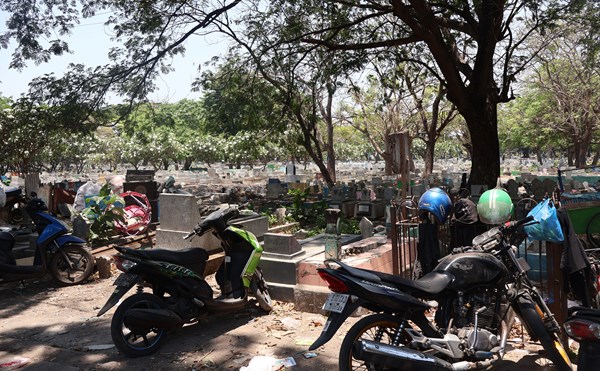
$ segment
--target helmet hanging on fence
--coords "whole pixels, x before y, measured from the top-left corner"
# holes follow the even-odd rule
[[[508,193],[500,188],[494,188],[483,193],[481,196],[477,205],[477,210],[480,221],[486,224],[500,224],[509,220],[513,210],[513,203]]]
[[[450,198],[445,191],[438,187],[427,190],[420,198],[418,207],[420,217],[426,217],[428,213],[434,217],[436,223],[441,224],[445,223],[451,211],[452,204]]]

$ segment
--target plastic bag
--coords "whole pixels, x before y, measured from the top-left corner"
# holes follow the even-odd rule
[[[98,195],[99,191],[100,191],[101,187],[100,185],[90,181],[81,186],[78,190],[75,197],[73,208],[77,211],[81,211],[88,206],[90,206],[86,204],[86,197],[91,196]]]
[[[524,226],[524,229],[528,237],[533,240],[556,242],[563,242],[564,238],[561,225],[558,219],[556,209],[551,200],[547,198],[534,207],[528,214],[527,216],[533,216],[538,223]]]

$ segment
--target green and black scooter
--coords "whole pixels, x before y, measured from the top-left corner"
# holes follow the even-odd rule
[[[136,250],[123,247],[116,248],[119,253],[113,256],[116,266],[122,272],[115,281],[116,288],[98,314],[99,317],[115,305],[127,292],[137,285],[137,292],[126,299],[117,307],[111,322],[111,336],[117,348],[125,354],[132,357],[145,356],[155,353],[164,342],[168,330],[195,322],[202,314],[218,312],[233,312],[243,309],[246,305],[249,292],[255,297],[260,307],[268,313],[272,308],[272,302],[261,269],[258,267],[263,250],[254,233],[227,224],[230,220],[239,216],[240,210],[231,207],[213,212],[200,222],[185,238],[189,239],[195,236],[201,236],[210,232],[220,240],[225,256],[216,274],[216,279],[222,295],[213,298],[213,290],[204,278],[204,270],[209,256],[206,250],[198,247],[175,251],[163,249]],[[151,292],[143,290],[151,287]]]

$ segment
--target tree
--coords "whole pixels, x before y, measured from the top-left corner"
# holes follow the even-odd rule
[[[256,40],[258,29],[274,31],[272,35],[264,35],[267,41],[282,36],[289,47],[279,50],[280,61],[286,60],[293,66],[306,58],[313,49],[301,44],[323,45],[332,50],[350,52],[346,55],[323,53],[321,59],[315,59],[325,72],[328,68],[338,70],[360,50],[402,47],[407,59],[426,66],[420,56],[426,53],[434,60],[450,100],[465,119],[472,142],[472,165],[469,183],[495,185],[499,172],[499,147],[497,129],[497,106],[513,98],[511,85],[538,51],[525,48],[524,41],[534,33],[551,27],[554,21],[569,12],[579,10],[582,4],[593,4],[593,0],[487,0],[475,1],[379,0],[352,2],[337,0],[326,2],[309,0],[291,1],[278,0],[267,3],[250,1],[250,11],[277,9],[276,18],[264,18],[258,13],[248,14],[245,10],[235,14],[245,19],[249,40]],[[47,102],[57,102],[86,111],[102,106],[107,92],[111,89],[134,100],[144,98],[154,87],[152,82],[158,73],[169,71],[169,57],[185,52],[185,43],[194,37],[210,31],[209,27],[229,25],[239,28],[228,11],[239,6],[240,0],[227,2],[150,0],[141,2],[111,1],[77,1],[55,0],[40,2],[2,0],[0,8],[10,14],[7,33],[0,35],[0,45],[5,48],[14,40],[16,46],[10,68],[23,68],[28,60],[42,62],[53,56],[70,50],[61,37],[70,32],[82,16],[87,17],[102,11],[114,11],[108,22],[123,47],[111,50],[112,65],[93,68],[76,65],[64,77],[46,76],[33,83],[31,93],[33,98]],[[298,108],[309,108],[291,95],[287,98],[305,136],[307,150],[326,177],[329,172],[321,163],[324,157],[315,134],[317,120],[304,112],[300,118]],[[333,89],[338,81],[326,79],[335,75],[328,72],[319,77],[319,86]],[[303,76],[300,70],[280,69],[281,64],[266,65],[278,72],[275,76],[292,73],[296,76]],[[245,48],[253,51],[255,59],[273,51],[270,47],[257,50],[255,44],[245,44]],[[324,148],[333,153],[329,141]],[[55,36],[45,45],[40,41]],[[285,89],[284,81],[280,79],[279,86]],[[88,116],[76,115],[81,121]]]
[[[333,50],[359,50],[398,47],[405,49],[405,60],[428,66],[420,56],[424,53],[434,60],[450,101],[454,104],[466,122],[471,139],[472,153],[472,165],[469,180],[470,184],[484,184],[494,186],[499,175],[500,158],[497,125],[497,106],[514,98],[510,85],[528,65],[539,49],[525,50],[523,42],[535,32],[552,26],[554,21],[568,11],[575,10],[580,1],[507,1],[503,0],[463,1],[392,0],[363,2],[334,1],[340,13],[344,14],[346,19],[337,23],[315,23],[306,25],[303,41],[324,46]],[[291,13],[296,6],[294,2],[289,8]]]
[[[412,138],[421,139],[425,144],[424,158],[425,162],[424,175],[431,174],[433,167],[435,146],[443,131],[456,115],[454,107],[445,100],[446,90],[440,81],[420,66],[407,63],[395,63],[395,54],[391,52],[379,56],[372,64],[374,73],[367,75],[368,88],[362,89],[354,83],[352,90],[352,102],[342,108],[342,114],[349,123],[366,136],[377,153],[384,159],[386,174],[396,174],[400,173],[399,164],[395,164],[391,146],[392,134],[408,130]]]
[[[153,81],[160,73],[167,73],[171,70],[170,59],[185,52],[186,42],[195,37],[203,37],[214,20],[239,4],[241,0],[225,1],[172,1],[162,0],[135,2],[103,0],[81,1],[54,0],[39,2],[33,0],[16,1],[0,0],[0,9],[8,14],[6,33],[0,35],[0,47],[7,48],[12,42],[15,47],[9,68],[24,69],[28,62],[43,63],[55,56],[71,52],[68,43],[64,40],[82,20],[100,14],[111,14],[106,23],[107,27],[111,27],[114,34],[113,40],[119,45],[108,52],[112,64],[102,66],[88,67],[80,64],[74,65],[62,76],[49,75],[43,76],[30,83],[29,96],[36,102],[61,105],[69,104],[81,108],[82,120],[99,108],[106,106],[106,97],[109,92],[130,98],[130,107],[137,101],[143,101],[155,88]]]
[[[289,124],[280,103],[281,99],[278,92],[243,60],[239,54],[230,53],[223,59],[223,63],[216,65],[216,71],[209,70],[203,73],[194,83],[194,89],[203,91],[202,105],[206,131],[213,134],[235,135],[241,131],[264,130],[270,129],[275,132],[284,129]]]
[[[285,1],[273,1],[268,4],[256,2],[237,20],[221,19],[216,21],[220,31],[231,38],[247,57],[246,63],[254,68],[264,80],[270,83],[277,92],[287,118],[298,128],[302,135],[302,145],[321,173],[325,182],[333,186],[336,180],[335,170],[334,131],[334,100],[344,83],[360,64],[355,61],[361,58],[360,52],[350,56],[325,50],[300,42],[300,32],[304,24],[337,17],[336,7],[325,3],[304,4],[291,18]]]
[[[600,71],[597,59],[597,51],[587,48],[579,42],[579,35],[586,32],[582,24],[578,23],[564,24],[559,36],[553,40],[547,49],[538,56],[539,65],[536,69],[532,93],[537,95],[543,106],[544,118],[543,126],[568,139],[569,147],[569,164],[573,164],[577,167],[583,167],[587,165],[587,156],[595,134],[600,130],[598,124],[600,120]]]

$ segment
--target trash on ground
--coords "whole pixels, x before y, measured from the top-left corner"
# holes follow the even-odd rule
[[[307,352],[302,355],[307,359],[314,358],[318,356],[317,353],[313,352]]]
[[[277,361],[277,359],[273,357],[269,356],[254,356],[250,361],[248,365],[240,368],[240,371],[271,371],[271,370]]]
[[[286,317],[279,320],[284,325],[286,329],[290,330],[298,328],[301,324],[301,322],[300,320],[289,317]]]
[[[31,359],[22,357],[15,357],[13,360],[9,361],[0,361],[0,370],[11,370],[20,368],[25,366],[31,363]]]
[[[296,362],[294,358],[292,357],[288,357],[286,358],[277,360],[274,365],[276,367],[273,367],[277,370],[281,369],[281,367],[291,367],[296,366]],[[278,366],[282,366],[280,367],[278,369]]]

